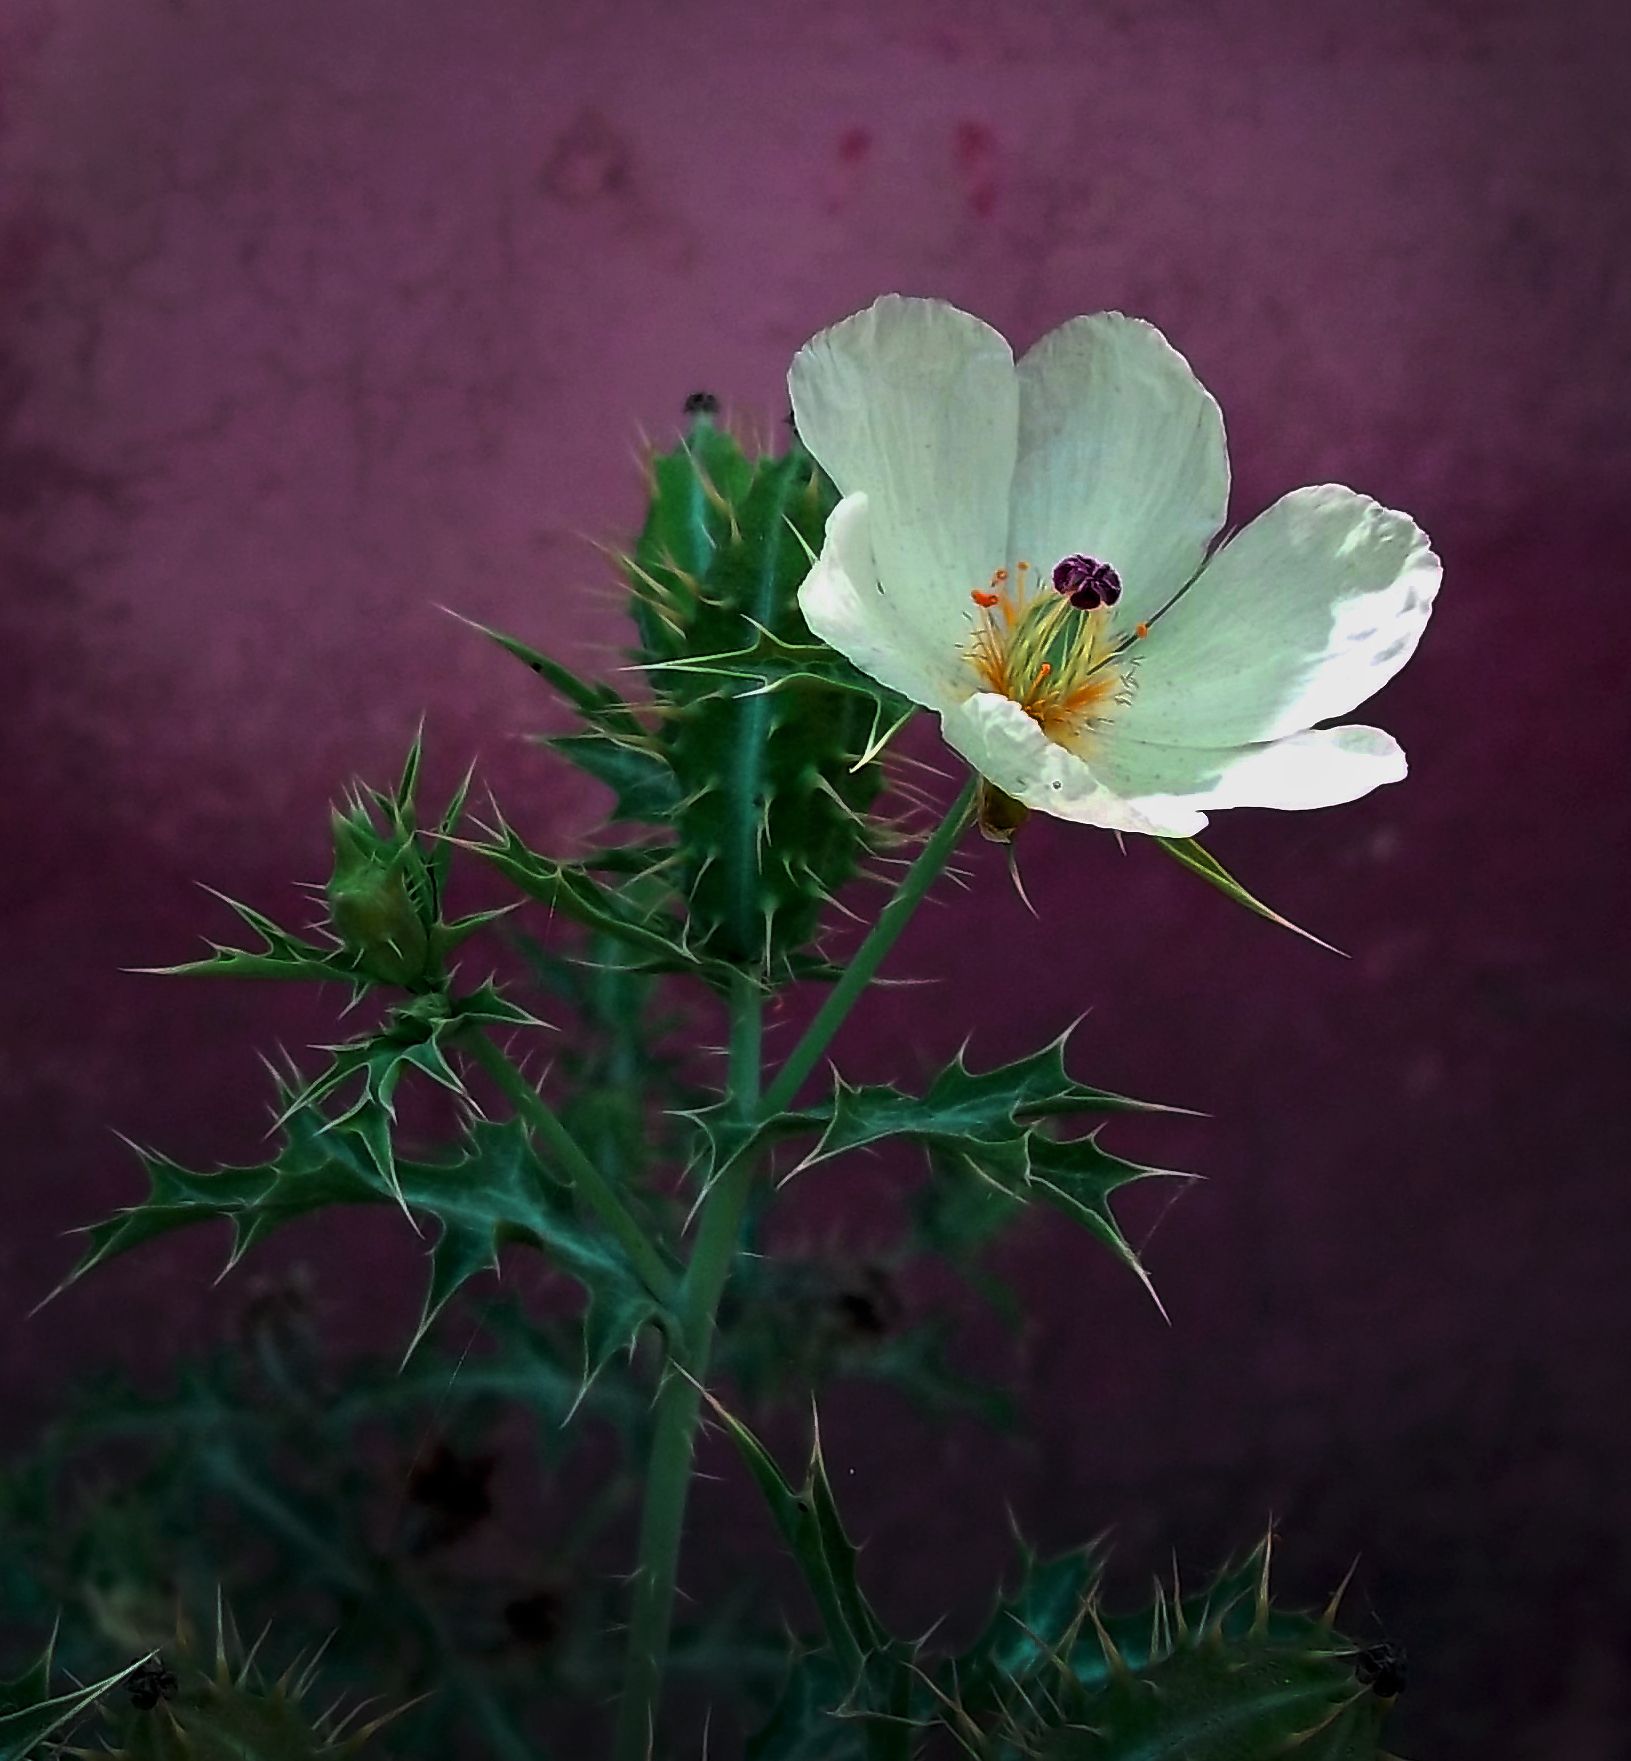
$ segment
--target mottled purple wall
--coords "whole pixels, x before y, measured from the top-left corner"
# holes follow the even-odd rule
[[[1504,1754],[1608,1761],[1631,1720],[1624,1353],[1631,1336],[1622,1116],[1625,1048],[1631,279],[1622,242],[1631,181],[1623,7],[1553,0],[1103,4],[960,0],[567,5],[419,0],[11,0],[0,12],[0,633],[10,857],[3,875],[9,1048],[0,1067],[9,1220],[0,1247],[0,1374],[28,1412],[58,1365],[171,1348],[224,1312],[201,1250],[145,1255],[23,1323],[69,1255],[57,1234],[131,1188],[111,1124],[197,1159],[249,1150],[263,1102],[255,1048],[326,1027],[299,999],[122,977],[120,966],[181,956],[211,919],[194,877],[273,905],[323,869],[323,806],[345,773],[390,765],[423,707],[442,775],[476,752],[530,832],[582,827],[594,802],[516,743],[545,717],[531,680],[433,609],[446,602],[593,661],[619,634],[593,538],[619,535],[639,513],[635,431],[669,432],[683,394],[703,384],[769,427],[789,354],[810,331],[891,288],[950,296],[1026,342],[1068,314],[1116,305],[1162,324],[1220,397],[1231,428],[1240,516],[1300,482],[1341,479],[1417,514],[1446,558],[1446,588],[1420,656],[1376,708],[1413,756],[1410,783],[1326,815],[1230,817],[1215,847],[1279,904],[1355,952],[1343,963],[1257,925],[1157,862],[1092,835],[1041,827],[1024,851],[1038,925],[985,863],[975,893],[919,924],[900,966],[942,978],[938,1002],[894,991],[847,1047],[854,1068],[905,1075],[952,1050],[968,1019],[993,1059],[1090,1007],[1078,1054],[1090,1077],[1208,1109],[1170,1148],[1211,1177],[1168,1216],[1151,1250],[1171,1329],[1080,1239],[1039,1230],[1016,1255],[1038,1301],[1034,1451],[833,1415],[831,1443],[883,1559],[920,1561],[908,1598],[967,1595],[998,1549],[1005,1497],[1051,1542],[1119,1523],[1135,1556],[1238,1539],[1272,1507],[1284,1522],[1291,1583],[1311,1593],[1361,1548],[1372,1596],[1416,1652],[1412,1742],[1452,1756],[1468,1732],[1498,1729]],[[381,1223],[349,1248],[380,1299],[352,1324],[392,1330],[413,1303],[414,1254]]]

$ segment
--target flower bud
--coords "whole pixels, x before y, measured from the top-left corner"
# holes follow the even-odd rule
[[[325,890],[332,926],[353,957],[359,973],[378,982],[413,989],[427,976],[431,960],[430,937],[408,885],[406,869],[413,856],[411,843],[382,838],[361,808],[349,815],[335,809],[332,819],[336,863]]]

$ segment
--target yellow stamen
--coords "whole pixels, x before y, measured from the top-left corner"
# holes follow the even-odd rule
[[[1028,561],[1016,563],[1017,580],[1010,585],[1006,568],[992,574],[993,593],[976,589],[970,594],[981,615],[968,650],[968,660],[983,687],[1015,701],[1051,738],[1067,741],[1088,731],[1127,684],[1126,669],[1114,664],[1120,649],[1109,632],[1110,608],[1082,611],[1063,596],[1044,590],[1045,578],[1032,573]]]

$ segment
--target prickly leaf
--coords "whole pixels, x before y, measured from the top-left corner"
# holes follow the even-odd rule
[[[69,1282],[118,1255],[179,1229],[214,1220],[227,1220],[233,1233],[229,1267],[254,1245],[288,1222],[332,1206],[399,1201],[437,1229],[416,1346],[446,1303],[477,1274],[495,1268],[500,1245],[518,1241],[536,1248],[586,1291],[583,1374],[592,1377],[614,1352],[630,1346],[644,1324],[664,1320],[662,1308],[641,1282],[619,1246],[580,1216],[569,1189],[540,1163],[520,1122],[472,1122],[458,1151],[437,1161],[397,1160],[395,1187],[387,1181],[355,1126],[324,1123],[310,1107],[285,1117],[283,1142],[275,1157],[262,1163],[195,1173],[154,1152],[140,1151],[150,1189],[144,1199],[85,1231],[89,1243]]]
[[[98,1682],[55,1695],[51,1691],[51,1665],[55,1643],[48,1643],[40,1658],[11,1681],[0,1681],[0,1761],[22,1761],[55,1733],[72,1724],[108,1692],[141,1668],[146,1659],[141,1657]]]

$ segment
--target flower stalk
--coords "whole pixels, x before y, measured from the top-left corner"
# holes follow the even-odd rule
[[[658,1398],[656,1429],[648,1472],[624,1679],[613,1752],[614,1761],[644,1761],[650,1755],[673,1608],[679,1550],[691,1477],[695,1435],[712,1350],[718,1307],[738,1246],[757,1159],[750,1142],[724,1163],[701,1204],[696,1242],[680,1297],[680,1343],[667,1368]],[[733,1126],[744,1134],[788,1105],[817,1063],[945,865],[969,822],[976,787],[972,777],[925,845],[768,1089],[761,1095],[762,994],[754,977],[740,973],[732,990],[727,1111]]]

